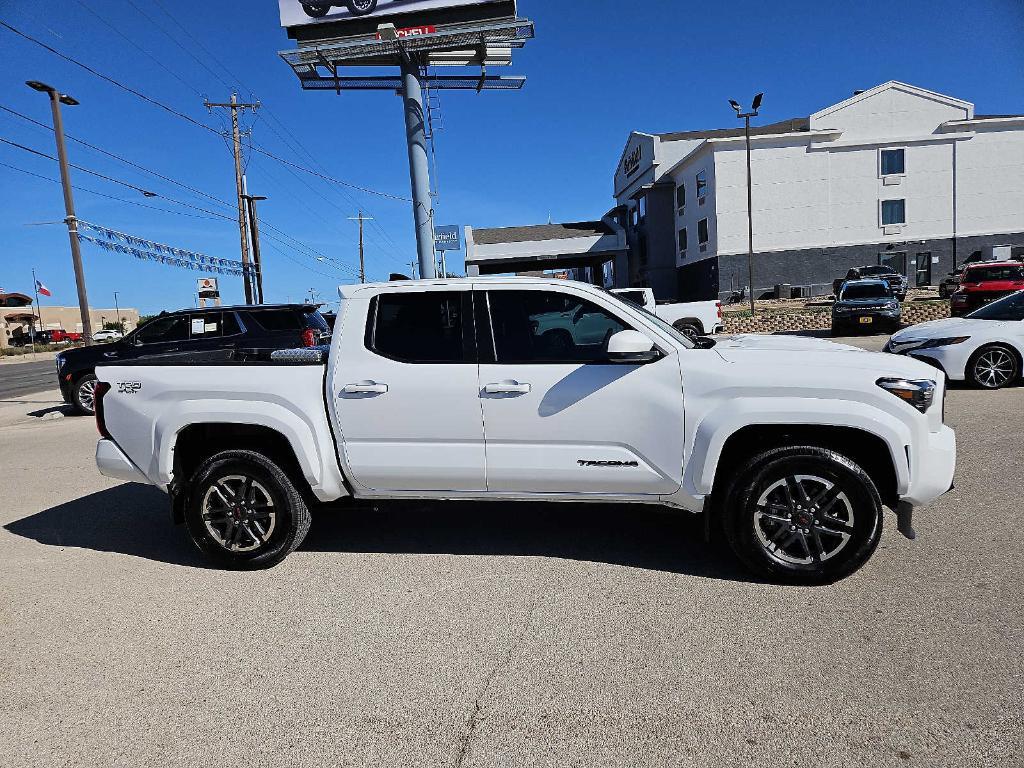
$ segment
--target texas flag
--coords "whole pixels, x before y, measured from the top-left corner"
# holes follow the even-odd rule
[[[36,282],[36,290],[38,293],[48,297],[52,296],[51,292],[42,282],[37,279]]]

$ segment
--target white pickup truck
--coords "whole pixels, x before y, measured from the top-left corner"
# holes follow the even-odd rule
[[[721,332],[724,328],[721,301],[716,300],[676,303],[657,303],[652,288],[625,288],[610,291],[622,299],[635,304],[662,319],[692,339]]]
[[[197,546],[225,567],[254,568],[275,565],[302,542],[310,524],[310,507],[344,500],[449,499],[647,503],[705,515],[707,529],[721,529],[740,559],[762,576],[804,583],[836,580],[865,563],[880,541],[884,504],[897,512],[898,528],[912,538],[912,507],[930,502],[952,487],[956,437],[943,421],[944,379],[925,363],[810,339],[745,336],[696,344],[667,323],[597,287],[558,280],[507,278],[420,281],[344,286],[330,351],[296,350],[207,365],[152,361],[98,367],[96,464],[105,476],[155,485],[170,493],[173,519],[184,523]]]

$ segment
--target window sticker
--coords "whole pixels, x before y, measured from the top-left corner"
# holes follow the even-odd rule
[[[191,323],[191,328],[192,334],[204,334],[205,330],[205,322],[203,318],[199,318],[197,319],[193,319]]]

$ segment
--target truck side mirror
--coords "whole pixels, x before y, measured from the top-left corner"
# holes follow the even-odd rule
[[[660,353],[655,347],[654,342],[644,334],[633,330],[623,330],[609,337],[607,355],[609,361],[614,363],[637,364],[652,362],[660,357]]]

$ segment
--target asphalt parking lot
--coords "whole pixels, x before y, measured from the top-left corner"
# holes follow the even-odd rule
[[[957,429],[961,454],[955,490],[916,515],[917,542],[901,538],[890,515],[881,546],[864,570],[831,587],[796,588],[753,582],[720,547],[704,545],[700,523],[660,510],[604,506],[434,505],[317,516],[306,544],[279,567],[262,573],[232,573],[208,569],[181,530],[171,526],[162,493],[98,476],[91,457],[96,435],[92,419],[64,417],[54,391],[0,401],[0,670],[0,756],[10,766],[297,766],[301,765],[544,766],[1008,766],[1024,764],[1024,590],[1021,586],[1024,387],[994,392],[952,389],[946,419]],[[884,337],[856,342],[880,349]]]

